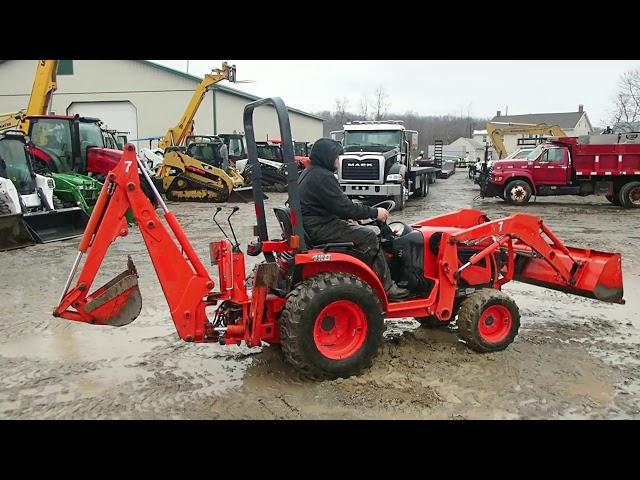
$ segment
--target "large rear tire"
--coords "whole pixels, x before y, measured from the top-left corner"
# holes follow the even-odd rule
[[[458,314],[457,323],[459,337],[472,349],[480,353],[502,351],[515,340],[520,326],[520,317],[519,310],[515,302],[501,291],[494,289],[481,289],[468,296],[461,304]]]
[[[356,276],[337,272],[326,272],[314,276],[302,282],[288,295],[286,303],[279,320],[281,333],[282,349],[288,362],[306,376],[315,379],[330,379],[355,375],[370,367],[383,339],[384,322],[380,305],[378,299],[369,286]]]

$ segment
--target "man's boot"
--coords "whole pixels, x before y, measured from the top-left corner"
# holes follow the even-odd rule
[[[389,299],[392,300],[397,300],[405,298],[410,294],[409,290],[402,288],[398,287],[394,281],[390,289],[386,292]]]

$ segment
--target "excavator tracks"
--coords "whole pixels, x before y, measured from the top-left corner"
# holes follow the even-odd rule
[[[229,199],[230,193],[225,183],[218,179],[219,184],[201,182],[185,176],[178,175],[171,184],[165,193],[168,200],[172,201],[189,202],[201,202],[224,203]]]

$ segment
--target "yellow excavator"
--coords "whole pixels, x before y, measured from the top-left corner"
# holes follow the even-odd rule
[[[31,115],[43,115],[48,111],[53,92],[57,89],[57,83],[56,76],[59,60],[39,60],[29,101],[27,108],[14,112],[0,114],[0,130],[19,129],[26,135],[29,129],[29,124],[28,117]]]
[[[208,89],[213,85],[223,80],[235,83],[236,67],[223,62],[222,69],[216,69],[210,74],[206,75],[195,91],[180,120],[174,127],[170,128],[159,142],[159,147],[164,149],[163,161],[158,171],[158,176],[162,181],[162,186],[167,199],[177,201],[213,202],[219,203],[229,200],[249,201],[243,194],[251,194],[251,187],[246,187],[243,177],[229,164],[227,147],[218,136],[193,136],[193,119]],[[197,141],[188,141],[197,138]]]
[[[487,132],[498,155],[499,159],[505,158],[508,153],[504,144],[504,135],[508,134],[515,135],[519,134],[538,135],[553,137],[567,137],[566,133],[556,125],[520,123],[502,122],[488,122],[486,125]]]

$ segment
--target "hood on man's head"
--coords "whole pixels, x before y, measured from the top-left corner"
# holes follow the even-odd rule
[[[334,164],[336,157],[344,153],[342,145],[338,142],[329,138],[321,138],[314,143],[310,155],[310,159],[312,164],[325,168],[331,171],[334,171]]]

